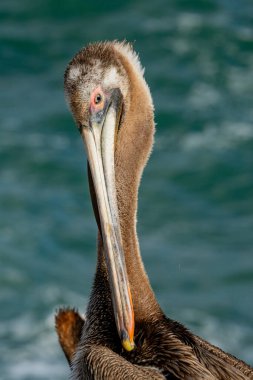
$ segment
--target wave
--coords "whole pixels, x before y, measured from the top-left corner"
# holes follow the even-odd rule
[[[196,132],[191,132],[187,134],[182,138],[181,143],[182,147],[186,150],[204,149],[213,150],[219,150],[231,148],[238,145],[242,143],[253,139],[253,130],[252,126],[248,123],[238,122],[234,122],[225,122],[218,125],[211,124],[207,124],[202,131]]]

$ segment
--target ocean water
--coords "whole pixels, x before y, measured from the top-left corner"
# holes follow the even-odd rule
[[[83,313],[88,299],[96,262],[96,228],[90,203],[86,175],[86,160],[82,144],[64,100],[63,87],[63,73],[68,62],[80,47],[92,41],[111,39],[128,39],[139,53],[154,100],[157,129],[154,150],[144,174],[140,191],[138,229],[143,259],[157,297],[167,315],[184,323],[196,333],[253,365],[253,86],[253,0],[199,0],[115,1],[105,2],[36,0],[1,0],[0,7],[0,117],[0,160],[1,164],[0,197],[0,362],[1,380],[32,380],[67,379],[69,373],[66,361],[59,347],[54,329],[54,312],[61,305],[77,306]]]

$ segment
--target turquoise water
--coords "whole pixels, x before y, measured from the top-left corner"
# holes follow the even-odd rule
[[[86,177],[86,161],[81,140],[65,104],[63,92],[63,73],[67,63],[80,47],[91,41],[117,38],[132,41],[141,58],[155,103],[157,130],[154,151],[143,178],[139,201],[138,229],[144,262],[159,301],[168,315],[183,322],[196,333],[252,364],[253,356],[253,97],[253,0],[225,0],[119,1],[103,2],[37,0],[0,0],[0,59],[1,106],[0,149],[1,171],[0,196],[1,208],[0,231],[0,358],[1,380],[31,380],[68,379],[68,369],[54,331],[54,311],[61,305],[73,305],[85,310],[95,268],[96,250],[95,245],[96,229],[89,198]]]

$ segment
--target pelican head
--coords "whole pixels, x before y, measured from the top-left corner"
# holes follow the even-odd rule
[[[84,142],[95,193],[98,225],[102,236],[104,253],[109,277],[110,289],[116,325],[123,347],[130,352],[134,347],[134,326],[135,322],[131,288],[129,283],[126,262],[127,248],[125,244],[123,222],[126,227],[128,216],[132,213],[135,217],[137,202],[137,191],[142,171],[152,146],[154,129],[153,116],[153,105],[149,89],[143,77],[143,72],[137,56],[129,44],[116,42],[92,44],[83,49],[72,59],[65,72],[65,93],[73,115]]]

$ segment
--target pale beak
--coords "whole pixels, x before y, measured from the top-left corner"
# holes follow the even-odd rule
[[[122,95],[119,89],[114,89],[108,97],[102,110],[98,112],[90,111],[90,125],[81,127],[80,131],[85,145],[95,191],[98,209],[103,242],[104,251],[108,272],[115,319],[118,332],[123,346],[127,351],[131,351],[134,347],[134,314],[130,289],[128,280],[119,221],[118,209],[115,182],[114,158],[115,144],[118,131],[119,118],[121,114],[122,106]]]

